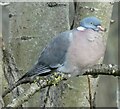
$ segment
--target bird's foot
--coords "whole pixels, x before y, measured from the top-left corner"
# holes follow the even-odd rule
[[[41,82],[42,78],[38,76],[37,76],[34,81],[34,83],[36,83],[39,87],[41,84]]]

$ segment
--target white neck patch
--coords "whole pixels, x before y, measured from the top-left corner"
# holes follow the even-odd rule
[[[85,28],[81,26],[76,28],[78,29],[76,30],[83,31],[87,28]]]

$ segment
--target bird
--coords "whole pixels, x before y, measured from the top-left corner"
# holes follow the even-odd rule
[[[81,72],[81,70],[88,67],[88,66],[92,66],[96,64],[104,55],[105,51],[105,42],[102,33],[106,31],[106,28],[103,28],[101,25],[101,20],[98,18],[94,16],[90,16],[82,19],[78,27],[71,30],[68,30],[64,32],[62,32],[57,35],[48,43],[39,56],[37,61],[30,70],[19,79],[20,80],[22,80],[24,78],[38,76],[46,75],[51,73],[53,71],[59,72],[72,75],[73,76],[78,75],[82,75]]]

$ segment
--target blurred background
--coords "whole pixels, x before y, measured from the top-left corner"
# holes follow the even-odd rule
[[[115,2],[113,8],[112,16],[111,20],[113,20],[116,22],[112,23],[111,23],[110,27],[109,34],[107,42],[107,47],[103,63],[108,64],[117,64],[118,66],[118,4],[119,3]],[[102,106],[101,105],[104,107],[104,106],[108,106],[112,107],[116,106],[116,93],[117,89],[116,91],[117,85],[117,77],[107,76],[101,76],[100,78],[98,92],[99,94],[97,98],[100,98],[98,99],[97,100],[98,106]],[[103,93],[100,93],[101,92]]]

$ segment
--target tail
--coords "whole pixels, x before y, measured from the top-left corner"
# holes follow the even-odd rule
[[[38,65],[34,65],[34,67],[24,75],[17,81],[20,81],[24,78],[35,76],[39,75],[43,75],[50,72],[52,70],[50,68],[46,66],[40,65],[36,64]]]

